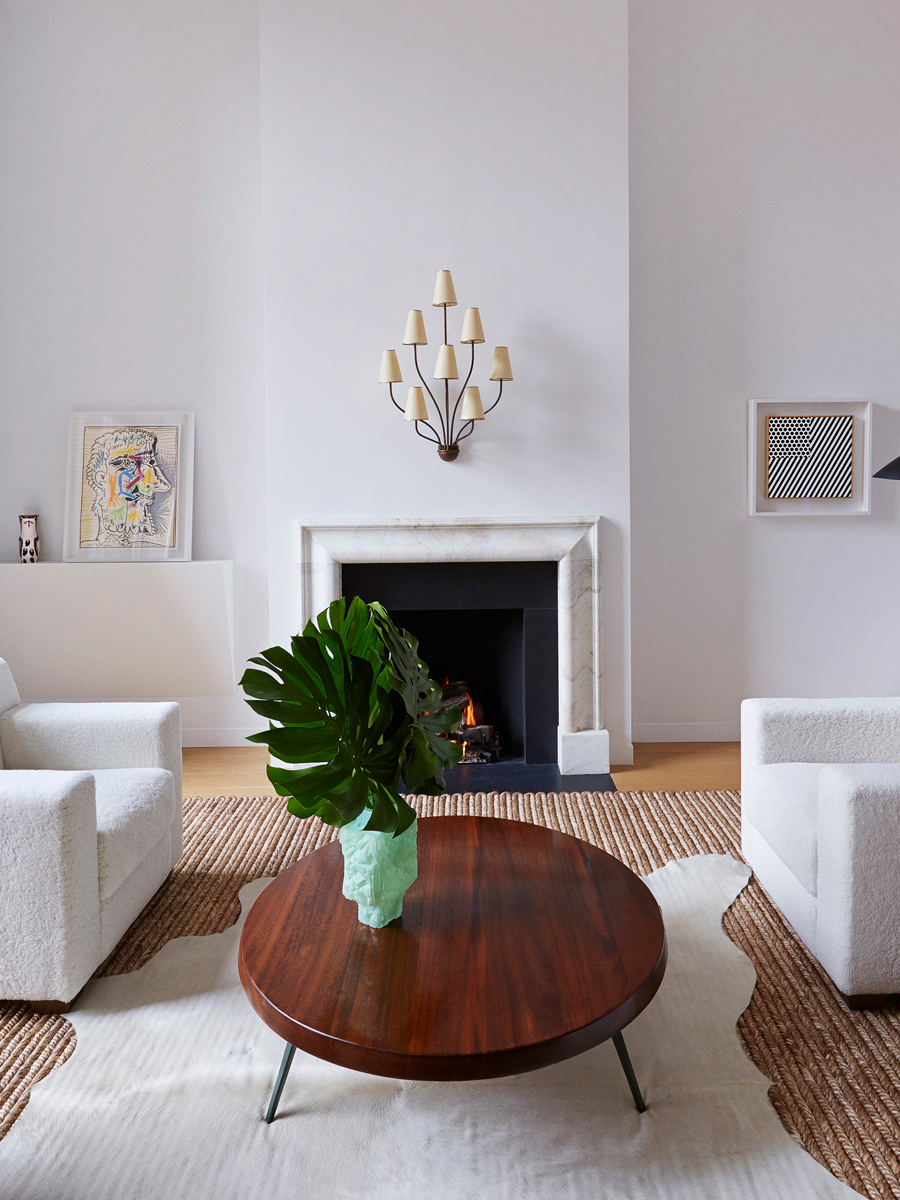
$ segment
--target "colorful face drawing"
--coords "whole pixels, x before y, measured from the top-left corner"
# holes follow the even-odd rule
[[[171,490],[171,485],[157,459],[157,437],[146,429],[126,428],[102,435],[94,440],[84,475],[95,494],[91,510],[98,520],[97,545],[126,546],[153,538],[158,533],[151,508],[156,494]]]

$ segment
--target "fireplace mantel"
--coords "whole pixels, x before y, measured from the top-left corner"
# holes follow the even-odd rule
[[[342,594],[341,567],[342,563],[407,562],[550,561],[558,562],[559,735],[559,769],[564,774],[595,774],[609,771],[609,736],[602,724],[600,618],[600,517],[487,520],[469,518],[421,519],[347,519],[298,523],[298,551],[300,575],[299,628]]]

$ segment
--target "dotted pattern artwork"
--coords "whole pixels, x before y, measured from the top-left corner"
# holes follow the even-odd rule
[[[853,419],[852,413],[832,416],[770,416],[766,418],[766,499],[851,499],[853,494]]]

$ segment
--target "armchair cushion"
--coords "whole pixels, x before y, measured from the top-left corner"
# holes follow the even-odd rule
[[[94,770],[99,768],[160,767],[172,772],[179,797],[181,793],[181,740],[180,707],[175,703],[23,703],[0,714],[0,742],[7,768],[23,769]]]
[[[100,901],[108,899],[144,860],[150,848],[154,847],[172,826],[176,812],[175,786],[171,772],[160,768],[95,769],[95,772],[98,860]]]
[[[742,796],[742,811],[745,820],[755,827],[772,849],[812,896],[817,892],[817,818],[819,775],[822,764],[793,762],[762,765],[750,768],[745,774]]]

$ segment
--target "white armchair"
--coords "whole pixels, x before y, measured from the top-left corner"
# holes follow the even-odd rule
[[[107,957],[169,873],[182,850],[180,706],[173,703],[21,703],[7,662],[0,661],[0,998],[30,1001],[42,1011],[65,1011],[92,973]]]
[[[900,698],[854,699],[751,699],[743,701],[741,717],[742,851],[765,889],[853,1007],[867,1007],[900,990]]]

